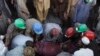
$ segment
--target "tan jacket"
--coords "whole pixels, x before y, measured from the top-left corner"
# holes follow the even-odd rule
[[[50,7],[50,0],[34,0],[34,5],[37,11],[37,14],[40,21],[44,21],[45,20],[48,13],[48,11]]]
[[[70,17],[72,17],[74,12],[75,6],[78,2],[80,0],[70,0],[69,7],[70,7],[69,16]]]
[[[27,19],[26,22],[26,28],[25,35],[31,36],[30,35],[30,34],[32,31],[32,26],[35,22],[39,22],[39,21],[33,18],[29,19]]]
[[[26,2],[28,1],[24,0],[16,0],[16,7],[18,14],[19,17],[21,17],[26,20],[27,19],[30,17],[30,14],[27,7],[26,6]]]
[[[25,31],[24,30],[20,30],[20,31],[15,27],[14,23],[13,23],[9,25],[7,31],[6,35],[6,39],[5,43],[7,47],[10,43],[13,37],[19,34],[21,34]]]

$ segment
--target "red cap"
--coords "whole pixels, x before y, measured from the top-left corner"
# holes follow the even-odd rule
[[[84,35],[90,39],[88,40],[94,40],[95,38],[95,33],[89,30],[90,31],[85,32],[85,34]]]
[[[72,37],[75,33],[75,29],[72,27],[71,27],[67,29],[65,33],[66,36],[68,37]]]

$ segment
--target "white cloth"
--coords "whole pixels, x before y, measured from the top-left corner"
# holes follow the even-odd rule
[[[60,26],[58,24],[54,23],[46,23],[44,26],[44,32],[46,35],[54,28],[58,29],[59,32],[62,32],[62,30]]]
[[[2,40],[0,40],[0,56],[5,56],[5,54],[7,51],[7,46],[6,48]]]
[[[71,56],[71,54],[66,52],[62,52],[57,55],[58,56]]]
[[[20,34],[21,35],[17,35],[12,41],[12,48],[15,48],[17,46],[25,46],[26,41],[28,41],[28,40],[33,42],[33,39],[31,37],[22,35]]]
[[[24,56],[23,53],[24,47],[20,46],[17,47],[7,52],[6,56]]]
[[[88,48],[81,48],[80,50],[76,51],[75,51],[73,56],[94,56],[94,54],[92,50]]]

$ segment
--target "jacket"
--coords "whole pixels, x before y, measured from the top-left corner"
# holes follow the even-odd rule
[[[26,2],[28,1],[24,0],[16,0],[15,6],[17,10],[18,14],[18,16],[24,19],[24,20],[29,19],[30,15],[30,14],[26,5]]]
[[[42,23],[46,18],[47,17],[50,6],[50,0],[34,0],[34,7],[35,7],[37,12],[38,18]]]

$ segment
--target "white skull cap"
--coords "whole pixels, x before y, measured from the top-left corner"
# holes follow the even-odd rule
[[[85,35],[84,38],[83,36],[81,40],[84,45],[88,45],[90,42],[90,41]]]

